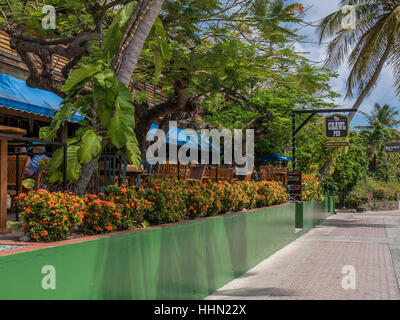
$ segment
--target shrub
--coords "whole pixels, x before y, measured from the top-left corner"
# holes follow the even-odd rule
[[[89,195],[83,199],[86,204],[86,211],[83,215],[81,226],[82,231],[86,234],[93,234],[104,233],[128,229],[130,225],[130,221],[127,216],[118,211],[117,205],[113,202],[102,200],[96,195]]]
[[[107,186],[105,190],[104,194],[100,194],[103,200],[114,203],[116,206],[116,211],[122,214],[122,216],[126,217],[124,224],[125,224],[124,228],[128,228],[132,226],[142,226],[146,214],[151,208],[154,204],[141,195],[136,192],[134,188],[128,188],[125,186],[120,187],[116,186]]]
[[[279,183],[274,181],[263,181],[258,184],[257,197],[257,203],[258,207],[270,206],[287,202],[288,198],[287,192],[285,188]]]
[[[315,175],[311,174],[303,174],[302,177],[302,199],[303,201],[316,200],[321,201],[322,199],[322,187],[320,183],[318,178]]]
[[[34,241],[54,241],[66,239],[71,233],[73,227],[79,225],[82,220],[85,206],[81,198],[71,194],[63,193],[50,193],[44,189],[37,191],[32,191],[27,194],[23,193],[16,197],[17,202],[17,206],[21,209],[20,216],[23,222],[22,227],[25,233],[29,233]]]
[[[368,177],[357,185],[346,197],[345,201],[346,205],[350,208],[357,208],[369,202],[391,201],[395,201],[397,192],[395,183],[390,184],[380,181],[375,180],[369,177]]]
[[[18,205],[22,210],[21,216],[24,222],[24,231],[31,234],[36,241],[61,240],[69,236],[73,227],[77,227],[85,234],[98,234],[123,230],[133,227],[141,227],[149,223],[156,224],[175,222],[199,217],[210,216],[246,209],[283,203],[287,201],[287,190],[277,182],[269,181],[258,182],[210,183],[199,184],[195,182],[179,181],[175,179],[160,180],[151,178],[146,181],[146,186],[136,191],[132,188],[113,186],[106,187],[105,192],[98,195],[88,195],[82,198],[66,193],[50,193],[44,190],[22,194],[18,198]]]
[[[154,204],[147,212],[146,219],[153,224],[160,224],[180,221],[188,218],[187,208],[186,204],[188,195],[187,184],[183,181],[179,181],[176,179],[153,179],[149,178],[145,189],[140,190],[141,194]]]
[[[361,188],[356,188],[356,189],[349,193],[346,198],[345,203],[346,207],[351,208],[358,208],[369,202],[369,201],[373,199],[373,195],[367,190],[365,190]]]
[[[218,198],[218,193],[207,185],[206,184],[190,183],[186,185],[188,192],[186,201],[187,207],[187,212],[188,218],[194,218],[206,216],[211,216],[219,214],[221,212],[222,206],[221,202],[215,203]]]

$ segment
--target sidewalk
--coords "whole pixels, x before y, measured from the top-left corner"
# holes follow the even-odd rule
[[[286,299],[318,299],[341,300],[354,299],[358,300],[369,299],[373,300],[400,299],[399,281],[400,277],[400,212],[369,212],[361,213],[342,214],[328,218],[324,223],[298,239],[241,276],[221,288],[212,295],[206,298],[207,300],[232,299],[236,300],[247,299],[255,300]],[[342,284],[343,279],[350,274],[341,273],[344,266],[353,266],[355,271],[355,289],[343,289]]]

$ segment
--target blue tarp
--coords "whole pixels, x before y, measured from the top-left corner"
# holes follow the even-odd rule
[[[293,159],[289,157],[281,154],[279,153],[275,153],[271,155],[270,155],[267,157],[263,158],[259,158],[258,161],[290,161]]]
[[[211,144],[208,138],[205,137],[201,134],[197,133],[197,137],[193,137],[193,141],[197,139],[198,144],[193,143],[190,139],[190,136],[183,130],[173,126],[171,126],[165,138],[165,143],[175,143],[178,145],[185,145],[190,148],[194,149],[198,149],[210,152],[214,150],[214,151],[219,153],[220,151],[219,147]],[[159,126],[153,123],[150,128],[149,139],[153,139],[155,134],[155,130],[159,128]]]
[[[60,104],[63,99],[51,92],[39,89],[28,87],[25,81],[3,74],[0,74],[0,106],[5,106],[5,107],[50,117],[54,117],[54,111],[60,107]]]

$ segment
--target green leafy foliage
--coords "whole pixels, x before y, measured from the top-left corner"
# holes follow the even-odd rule
[[[53,140],[61,126],[66,120],[78,114],[84,119],[79,121],[80,129],[76,131],[75,136],[68,141],[67,161],[68,159],[67,174],[69,184],[81,178],[81,166],[87,164],[100,155],[103,150],[109,143],[118,150],[126,149],[129,161],[138,167],[140,160],[138,144],[134,131],[135,126],[134,113],[131,94],[128,88],[118,81],[110,65],[113,57],[117,51],[126,26],[136,7],[136,2],[130,2],[119,10],[105,35],[101,45],[93,43],[93,49],[90,55],[82,59],[78,67],[69,76],[61,90],[68,94],[49,127],[43,127],[40,131],[40,139]],[[49,163],[50,183],[60,182],[63,177],[63,149],[59,148],[54,154]],[[87,91],[89,86],[91,87],[90,93],[81,93]]]

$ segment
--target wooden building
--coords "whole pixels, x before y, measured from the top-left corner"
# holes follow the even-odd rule
[[[29,70],[17,54],[10,46],[10,39],[7,33],[0,30],[0,125],[18,127],[27,130],[27,136],[34,137],[38,137],[40,127],[46,126],[51,122],[54,112],[59,106],[60,99],[53,93],[38,89],[34,89],[26,86],[25,81],[29,74]],[[139,83],[132,88],[133,91],[145,91],[148,103],[151,108],[156,103],[166,101],[167,97],[157,91],[153,84]],[[69,60],[58,55],[54,55],[53,60],[54,68],[53,72],[56,78],[62,79],[61,70]],[[76,125],[71,122],[60,134],[59,140],[64,140],[71,135]]]

